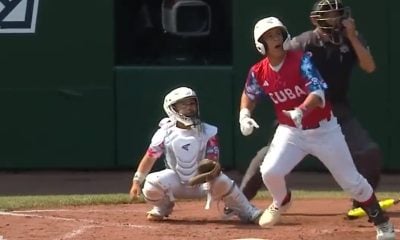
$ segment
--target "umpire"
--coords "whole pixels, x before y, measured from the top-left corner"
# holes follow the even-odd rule
[[[352,113],[348,95],[350,78],[353,69],[357,62],[361,69],[368,73],[372,73],[375,69],[374,59],[370,53],[369,48],[356,29],[355,22],[350,13],[350,9],[344,6],[341,0],[319,0],[314,5],[310,14],[310,19],[315,28],[314,30],[307,31],[292,39],[285,49],[301,49],[312,53],[314,62],[328,86],[326,98],[330,99],[333,106],[333,111],[341,127],[358,171],[365,177],[375,191],[380,179],[380,175],[382,156],[380,148],[371,138]],[[259,168],[268,150],[268,145],[258,151],[256,156],[252,160],[241,183],[240,188],[248,199],[252,199],[263,184]],[[227,216],[231,209],[224,208],[224,212]],[[353,207],[358,207],[357,202],[353,201]]]

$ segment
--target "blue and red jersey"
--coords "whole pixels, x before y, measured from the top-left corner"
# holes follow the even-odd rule
[[[291,126],[295,126],[291,118],[285,115],[281,110],[291,110],[299,106],[311,92],[327,89],[327,85],[324,81],[311,60],[311,53],[299,51],[288,51],[284,61],[282,65],[278,71],[273,70],[270,65],[268,58],[263,59],[251,67],[245,85],[244,93],[252,100],[255,101],[266,95],[270,97],[274,105],[277,119],[279,123]],[[331,118],[331,105],[327,100],[323,108],[317,107],[303,117],[302,126],[310,126],[318,124],[322,120]]]

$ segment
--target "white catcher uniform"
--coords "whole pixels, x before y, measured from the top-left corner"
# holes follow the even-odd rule
[[[161,121],[160,127],[154,135],[148,149],[148,153],[157,158],[164,154],[165,156],[166,169],[161,171],[150,173],[146,178],[143,191],[146,201],[155,207],[151,210],[158,212],[160,215],[167,216],[172,212],[173,205],[175,198],[200,198],[205,197],[209,192],[213,200],[223,200],[226,206],[232,208],[237,216],[244,221],[253,221],[260,215],[261,211],[254,207],[249,202],[233,181],[223,173],[213,180],[205,184],[192,187],[187,184],[190,178],[196,174],[198,162],[210,154],[219,154],[219,148],[216,141],[217,127],[202,122],[199,127],[188,129],[177,128],[174,121],[165,119]]]

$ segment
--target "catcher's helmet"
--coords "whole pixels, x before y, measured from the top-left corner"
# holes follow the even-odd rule
[[[254,39],[255,45],[257,49],[261,54],[265,55],[267,51],[267,46],[263,46],[265,45],[259,41],[262,35],[266,32],[273,28],[280,27],[282,30],[284,41],[284,42],[289,41],[290,41],[290,36],[287,30],[287,29],[279,19],[275,17],[268,17],[260,20],[255,24],[254,31]]]
[[[342,28],[341,21],[346,18],[350,17],[350,8],[344,6],[341,0],[318,0],[313,6],[310,15],[310,17],[316,21],[314,21],[318,28],[324,33],[330,36],[330,40],[334,43],[341,43],[341,34]]]
[[[195,91],[190,88],[186,87],[180,87],[175,89],[170,92],[165,96],[164,101],[163,107],[167,115],[173,120],[180,122],[186,126],[194,126],[200,124],[199,113],[199,105],[197,96],[195,92]],[[187,116],[186,116],[178,111],[175,106],[176,103],[183,100],[189,98],[193,98],[196,100],[197,106],[197,111],[193,115]]]

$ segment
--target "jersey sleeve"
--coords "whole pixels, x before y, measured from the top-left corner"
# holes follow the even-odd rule
[[[219,152],[220,154],[219,147],[219,142],[217,136],[218,135],[215,135],[209,139],[207,143],[206,150],[206,158],[217,161],[219,160]]]
[[[256,77],[256,73],[254,69],[254,67],[252,67],[249,72],[245,83],[244,92],[249,99],[253,101],[257,100],[264,96],[265,96],[264,92],[260,85],[259,85]]]
[[[305,52],[302,57],[300,66],[301,70],[301,73],[306,82],[305,85],[309,93],[316,91],[323,91],[327,89],[328,87],[326,83],[315,66],[312,61],[312,53],[310,52]]]
[[[166,130],[163,128],[159,128],[153,136],[150,144],[147,150],[148,157],[149,156],[153,158],[160,158],[163,154],[165,149],[164,145],[164,141],[166,134]]]
[[[207,140],[206,146],[206,150],[205,157],[209,159],[218,161],[219,159],[219,142],[217,136],[218,132],[218,128],[217,127],[206,123],[202,123],[202,124],[204,131],[205,137]]]
[[[302,75],[305,80],[305,86],[307,91],[308,89],[309,94],[313,94],[319,96],[322,102],[322,107],[325,106],[325,91],[328,87],[326,83],[315,66],[312,61],[312,56],[311,52],[305,52],[301,60],[301,67],[300,65]]]

